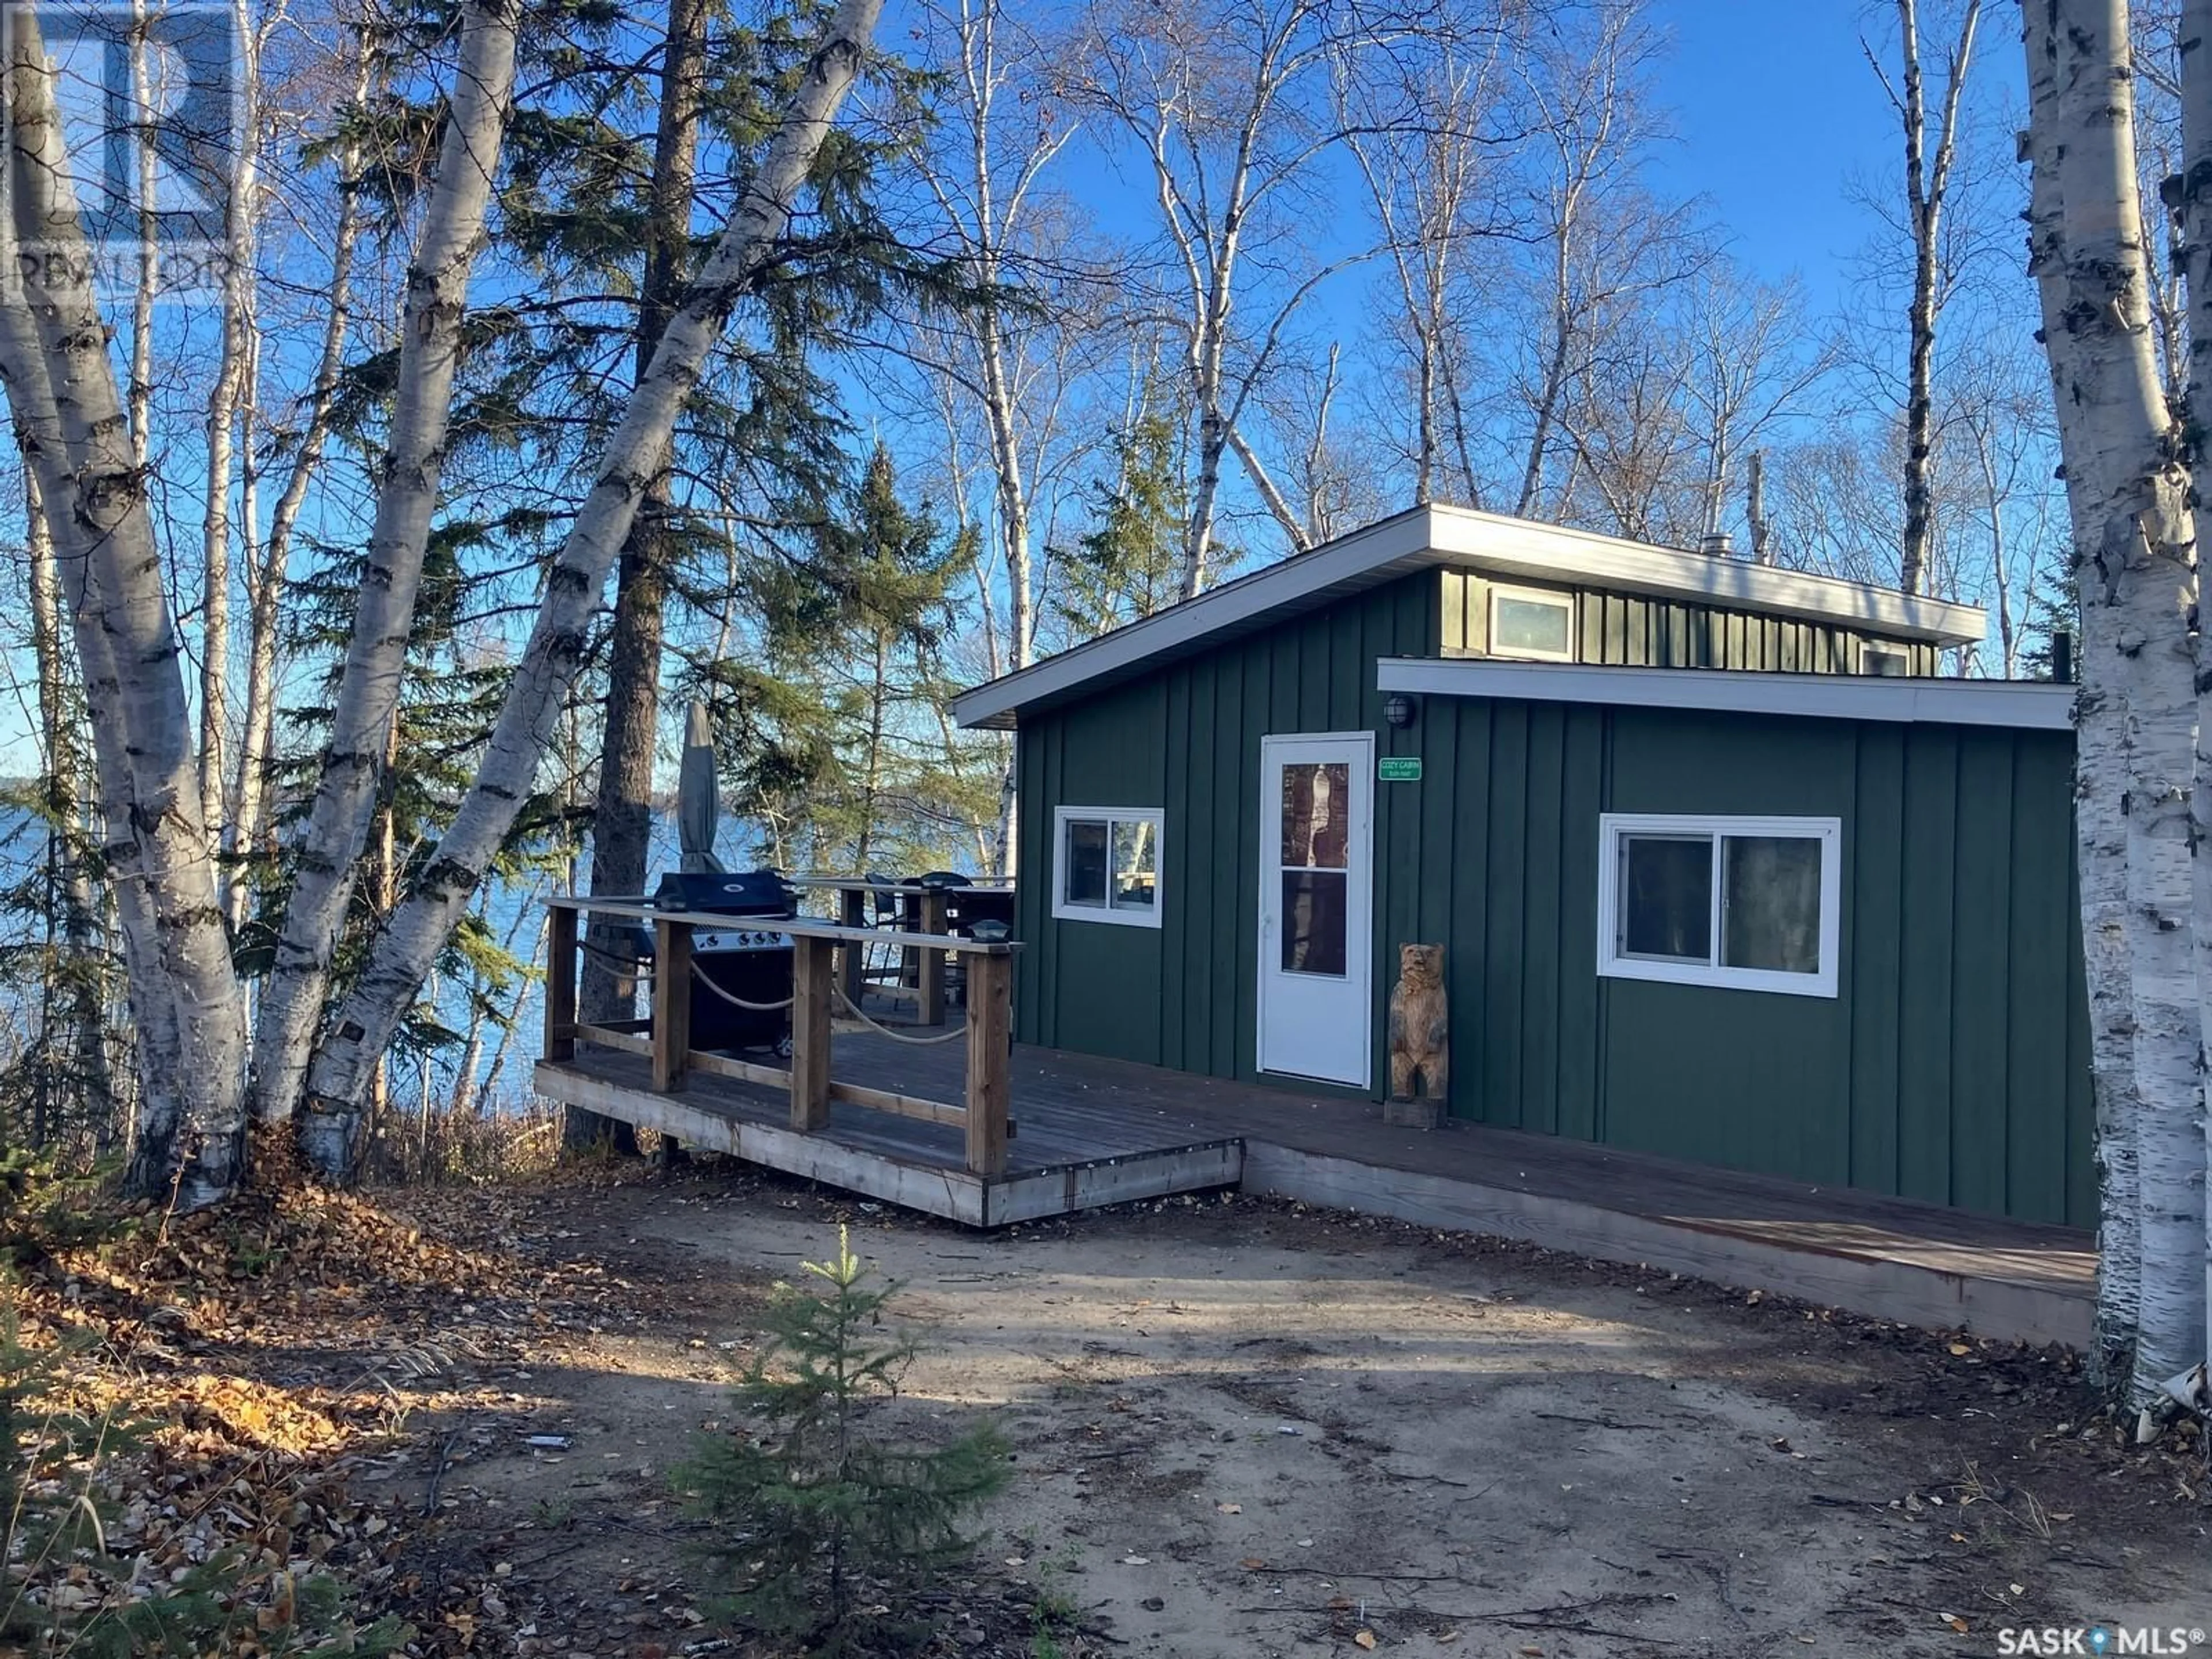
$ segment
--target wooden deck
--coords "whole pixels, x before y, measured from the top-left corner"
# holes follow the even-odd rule
[[[679,1093],[655,1092],[647,1057],[582,1047],[568,1061],[539,1061],[534,1085],[544,1097],[676,1135],[684,1142],[972,1225],[994,1227],[1171,1194],[1237,1186],[1243,1176],[1243,1146],[1238,1136],[1202,1133],[1170,1143],[1142,1124],[1116,1125],[1109,1113],[1072,1113],[1044,1107],[1025,1115],[1018,1096],[1004,1173],[978,1176],[966,1169],[964,1128],[832,1101],[825,1128],[804,1133],[789,1127],[787,1092],[771,1085],[697,1073]],[[940,1054],[868,1033],[840,1031],[832,1037],[833,1066],[842,1082],[904,1095],[957,1100],[963,1089],[959,1044],[933,1064],[914,1057]]]
[[[976,1225],[992,1226],[1141,1198],[1224,1186],[1515,1239],[1610,1261],[1639,1263],[1917,1325],[2081,1346],[2089,1341],[2094,1298],[2094,1242],[2083,1232],[1982,1217],[1849,1189],[1820,1188],[1548,1137],[1456,1124],[1432,1133],[1387,1127],[1375,1103],[1203,1078],[1069,1053],[1018,1047],[1010,1063],[1014,1135],[1004,1175],[978,1177],[963,1167],[961,1130],[837,1103],[815,1134],[788,1127],[788,1097],[776,1087],[695,1074],[680,1094],[655,1094],[645,1058],[582,1048],[572,1060],[538,1065],[538,1092],[784,1170]],[[832,1037],[834,1073],[855,1085],[945,1101],[963,1097],[964,1044],[902,1044],[865,1030],[839,1029]]]

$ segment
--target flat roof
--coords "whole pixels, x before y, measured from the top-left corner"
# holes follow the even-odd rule
[[[1382,692],[1619,705],[1905,723],[1930,723],[2057,731],[2071,730],[2075,686],[2046,682],[1839,675],[1534,663],[1485,659],[1383,658],[1376,665],[1376,689]]]
[[[1434,503],[1407,511],[1210,590],[1197,597],[954,696],[950,711],[963,727],[1007,727],[1024,708],[1133,678],[1152,667],[1420,569],[1455,567],[1525,580],[1583,582],[1616,591],[1731,606],[1806,620],[1855,624],[1891,636],[1946,646],[1973,644],[1983,639],[1986,623],[1979,609],[1859,583]]]

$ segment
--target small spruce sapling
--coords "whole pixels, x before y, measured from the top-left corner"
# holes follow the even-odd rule
[[[736,1404],[760,1429],[714,1437],[679,1474],[679,1483],[718,1529],[708,1553],[733,1616],[764,1636],[799,1640],[811,1654],[853,1653],[900,1638],[900,1601],[974,1548],[957,1527],[961,1516],[1001,1490],[1008,1480],[1005,1442],[988,1424],[939,1449],[892,1445],[864,1431],[868,1407],[894,1396],[918,1349],[912,1338],[884,1331],[884,1310],[899,1282],[873,1284],[842,1228],[836,1259],[804,1267],[818,1284],[804,1289],[781,1285],[765,1318],[770,1340],[735,1391]]]

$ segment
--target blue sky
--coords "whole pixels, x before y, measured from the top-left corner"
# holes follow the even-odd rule
[[[1676,135],[1653,159],[1649,179],[1663,196],[1702,196],[1740,261],[1767,283],[1798,276],[1812,313],[1832,314],[1850,282],[1850,263],[1877,228],[1848,190],[1854,174],[1875,182],[1895,179],[1899,143],[1895,118],[1860,48],[1860,33],[1879,29],[1890,10],[1881,0],[1650,0],[1650,20],[1671,37],[1672,48],[1654,68],[1652,92]],[[1974,88],[1984,108],[2018,104],[2021,72],[2016,13],[2002,3],[1988,9],[1975,59]],[[23,713],[0,676],[0,774],[30,765]]]
[[[1861,33],[1876,31],[1891,9],[1861,0],[1654,0],[1650,15],[1673,37],[1673,51],[1658,68],[1653,89],[1679,135],[1652,167],[1653,183],[1709,200],[1713,219],[1729,231],[1736,256],[1770,283],[1796,273],[1815,309],[1828,310],[1847,279],[1844,265],[1875,228],[1846,190],[1853,173],[1873,181],[1894,178],[1901,168],[1901,138],[1896,118],[1860,47]],[[2015,8],[1985,5],[1969,82],[1984,109],[2018,102],[2022,73]]]

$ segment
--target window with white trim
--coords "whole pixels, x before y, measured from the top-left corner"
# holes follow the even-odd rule
[[[1061,806],[1056,809],[1053,915],[1057,919],[1159,927],[1162,811],[1158,809]]]
[[[1861,649],[1859,671],[1862,674],[1880,677],[1908,677],[1911,672],[1910,656],[1902,649],[1866,644]]]
[[[1489,652],[1493,656],[1570,662],[1576,661],[1573,595],[1547,590],[1492,586],[1489,593]]]
[[[1601,816],[1597,961],[1601,975],[1834,998],[1838,994],[1840,908],[1840,820],[1833,817],[1762,817],[1607,813]]]

